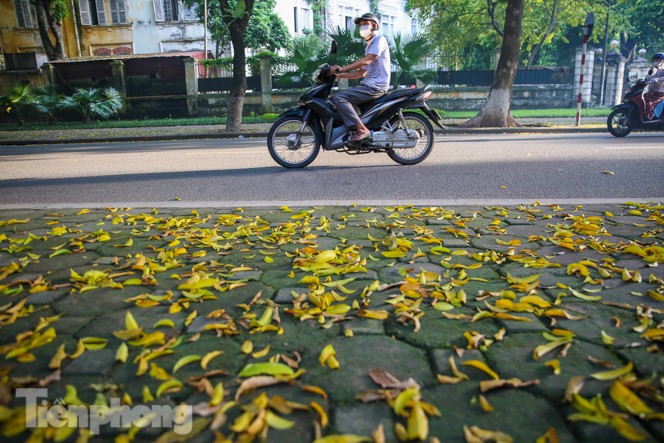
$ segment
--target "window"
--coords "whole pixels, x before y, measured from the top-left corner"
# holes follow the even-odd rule
[[[18,22],[18,27],[25,28],[30,28],[34,27],[34,23],[32,13],[32,8],[29,0],[14,0],[15,10]]]
[[[299,33],[299,27],[298,12],[298,8],[296,7],[293,8],[294,12],[294,33]]]
[[[307,30],[312,31],[313,29],[313,18],[312,9],[303,8],[299,11],[301,11],[301,21],[302,31]]]
[[[411,24],[411,34],[415,35],[418,33],[417,24],[418,26],[417,20],[418,19],[412,19]]]
[[[383,35],[388,36],[393,36],[394,32],[394,28],[395,18],[394,16],[384,15],[381,18],[381,28]]]
[[[123,24],[128,22],[126,10],[126,0],[108,0],[108,7],[105,0],[79,0],[79,6],[82,25],[105,25],[109,24],[108,19],[107,6],[110,13],[110,24]]]
[[[194,21],[198,19],[194,7],[187,7],[179,0],[152,0],[155,14],[155,21],[160,22]]]
[[[125,0],[110,0],[111,20],[112,23],[115,24],[127,23],[126,7]]]
[[[355,25],[354,24],[354,18],[349,16],[346,16],[345,19],[345,26],[346,30],[350,30],[354,29]]]

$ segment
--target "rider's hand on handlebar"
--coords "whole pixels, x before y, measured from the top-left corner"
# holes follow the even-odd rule
[[[330,67],[330,72],[332,75],[336,75],[340,73],[339,71],[341,70],[341,66],[337,65],[334,65]]]

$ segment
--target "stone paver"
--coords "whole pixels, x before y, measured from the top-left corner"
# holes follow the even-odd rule
[[[385,441],[394,442],[426,417],[429,439],[464,442],[464,427],[507,433],[516,442],[532,442],[553,429],[561,442],[629,441],[629,436],[651,442],[664,440],[662,395],[664,298],[662,228],[662,206],[594,205],[585,208],[550,206],[421,208],[417,207],[351,207],[218,209],[163,209],[157,214],[134,209],[5,210],[0,216],[0,352],[6,355],[0,364],[0,433],[7,442],[38,438],[42,430],[24,430],[23,399],[16,396],[16,388],[43,386],[49,390],[46,400],[99,405],[117,397],[128,405],[193,406],[194,431],[176,441],[206,442],[222,435],[233,441],[247,441],[258,434],[273,442],[313,441],[318,437],[348,434],[370,437],[382,423]],[[132,441],[175,441],[165,427],[139,429]],[[91,441],[129,441],[129,429],[106,426]],[[492,378],[515,379],[533,384],[481,391]],[[630,390],[630,402],[647,408],[642,414],[625,409],[625,401],[615,395],[617,383]],[[566,388],[574,376],[583,380],[575,401],[564,402]],[[468,379],[448,384],[454,373],[449,358]],[[388,371],[388,385],[379,385],[375,370]],[[84,435],[74,428],[70,440]],[[56,438],[54,426],[45,433]]]

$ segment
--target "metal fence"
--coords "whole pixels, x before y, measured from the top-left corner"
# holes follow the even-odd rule
[[[516,85],[559,84],[559,85],[572,84],[573,80],[573,72],[568,68],[538,68],[518,70],[514,83]],[[439,85],[460,86],[490,86],[493,80],[494,70],[471,70],[449,71],[440,70],[435,72],[435,84]],[[199,92],[225,92],[230,91],[232,80],[232,74],[227,77],[222,76],[214,78],[199,78],[198,83]],[[306,88],[312,85],[307,78],[296,81],[288,80],[294,73],[272,77],[273,89],[286,90]],[[247,77],[248,89],[255,91],[260,91],[260,76],[255,76]],[[415,79],[403,74],[399,80],[400,84],[408,85],[415,84]]]

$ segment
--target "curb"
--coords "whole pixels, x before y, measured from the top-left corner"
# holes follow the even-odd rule
[[[267,138],[268,132],[220,133],[216,134],[204,133],[198,133],[163,135],[153,135],[107,138],[108,139],[90,138],[58,139],[34,140],[0,140],[0,146],[52,145],[65,144],[101,143],[120,142],[138,142],[161,141],[193,140],[200,139],[226,139],[249,138]],[[449,128],[445,130],[438,129],[434,130],[436,135],[498,134],[556,134],[567,133],[571,134],[588,133],[608,133],[605,128],[581,128],[559,127],[554,128],[546,127],[517,127],[515,128]]]

